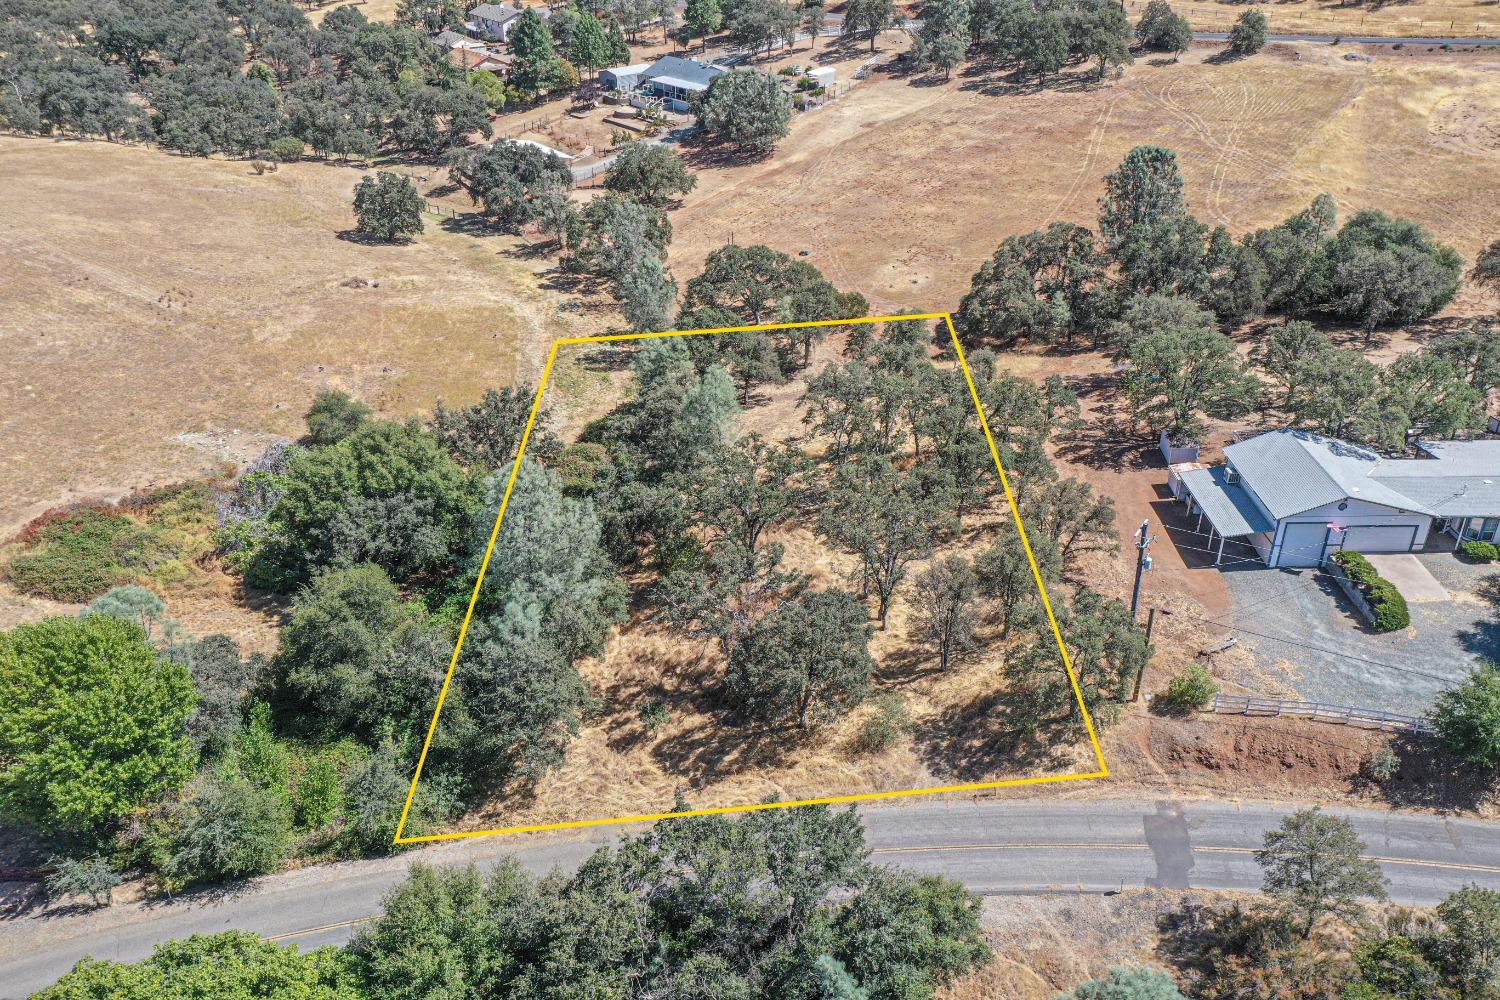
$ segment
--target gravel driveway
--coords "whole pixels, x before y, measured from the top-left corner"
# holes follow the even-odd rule
[[[1500,660],[1500,567],[1468,565],[1447,554],[1425,554],[1417,557],[1449,593],[1449,600],[1410,604],[1411,626],[1401,632],[1382,634],[1370,630],[1326,574],[1313,569],[1270,569],[1248,565],[1221,571],[1234,608],[1233,616],[1221,619],[1267,671],[1290,664],[1296,690],[1304,699],[1418,715],[1428,710],[1438,692],[1462,680],[1480,659]]]

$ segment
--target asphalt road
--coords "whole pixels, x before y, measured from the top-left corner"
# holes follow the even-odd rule
[[[1264,831],[1295,807],[1283,805],[1135,800],[1065,802],[947,801],[865,808],[861,811],[877,861],[956,878],[978,893],[1098,892],[1133,887],[1256,889],[1260,880],[1252,855]],[[415,859],[435,864],[488,863],[512,855],[533,872],[570,868],[610,838],[597,832],[591,838],[499,837],[436,845],[397,858],[322,866],[266,878],[234,892],[188,896],[169,902],[122,905],[91,913],[18,913],[0,922],[0,989],[7,1000],[17,1000],[55,980],[83,956],[135,961],[162,940],[238,928],[308,947],[345,942]],[[1393,899],[1408,904],[1430,904],[1469,881],[1500,890],[1500,825],[1471,820],[1373,810],[1331,810],[1354,821],[1369,852],[1385,869]]]

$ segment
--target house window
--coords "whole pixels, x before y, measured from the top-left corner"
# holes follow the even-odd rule
[[[1478,538],[1482,540],[1494,540],[1500,533],[1500,517],[1491,517],[1483,519],[1478,532]]]

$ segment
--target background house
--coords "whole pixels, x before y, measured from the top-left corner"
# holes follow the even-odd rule
[[[1212,468],[1176,466],[1170,479],[1173,493],[1210,524],[1221,559],[1224,539],[1237,539],[1251,545],[1268,566],[1315,566],[1339,548],[1365,552],[1418,552],[1436,540],[1434,531],[1451,536],[1453,548],[1463,540],[1500,538],[1500,441],[1415,442],[1425,458],[1388,459],[1360,446],[1299,430],[1280,429],[1225,447],[1226,464]]]
[[[505,42],[525,8],[501,4],[486,3],[477,6],[469,11],[469,21],[485,36]],[[544,21],[550,17],[551,11],[545,7],[539,7],[534,10]]]

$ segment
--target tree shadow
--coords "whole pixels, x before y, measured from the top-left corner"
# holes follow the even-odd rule
[[[1059,459],[1101,471],[1135,471],[1163,466],[1164,462],[1154,442],[1144,440],[1136,429],[1122,422],[1096,420],[1079,429],[1065,441],[1059,442],[1056,452]]]
[[[444,218],[439,222],[439,227],[445,231],[452,234],[476,237],[489,236],[500,234],[515,235],[494,225],[478,212],[471,212]]]
[[[690,145],[686,140],[684,144],[687,151],[684,157],[690,167],[698,169],[741,167],[766,161],[773,155],[775,149],[746,149],[724,144],[711,143],[701,138],[694,138]]]
[[[1397,756],[1399,763],[1395,776],[1389,779],[1376,780],[1362,775],[1357,786],[1376,790],[1391,806],[1399,808],[1422,808],[1449,811],[1473,811],[1490,798],[1493,790],[1494,771],[1462,766],[1445,752],[1432,737],[1421,734],[1397,734],[1389,744]]]
[[[951,707],[917,727],[914,738],[916,752],[933,774],[966,782],[986,780],[997,774],[1059,766],[1069,762],[1060,745],[1065,746],[1065,733],[1072,730],[1072,713],[1059,718],[1038,714],[1046,695],[1031,689],[989,691],[979,694],[965,704]]]
[[[391,239],[367,233],[354,229],[338,231],[335,235],[339,240],[357,245],[369,247],[389,247],[410,245],[411,239]]]

